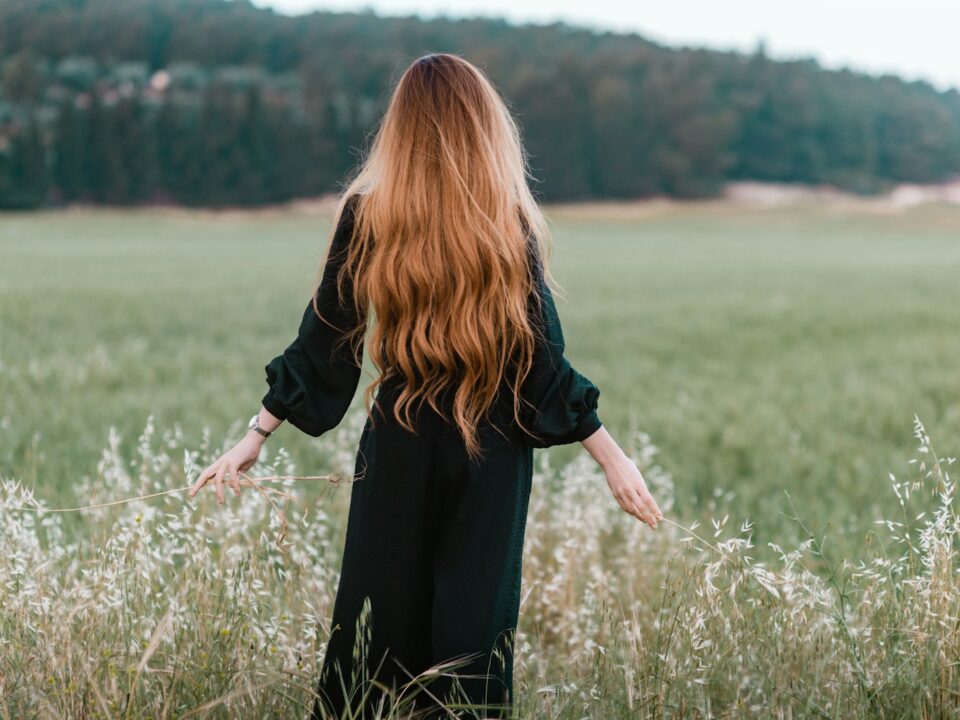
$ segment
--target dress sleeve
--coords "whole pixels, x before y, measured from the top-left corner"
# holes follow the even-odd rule
[[[534,253],[532,262],[535,287],[541,303],[531,302],[531,317],[537,337],[532,368],[523,385],[522,396],[534,407],[524,406],[528,414],[524,422],[536,437],[526,436],[528,445],[541,448],[581,441],[594,433],[602,424],[597,412],[600,390],[594,383],[575,369],[564,355],[565,347],[562,329],[552,293],[546,284],[538,254]]]
[[[272,359],[265,367],[268,390],[262,400],[263,406],[278,419],[286,420],[306,434],[317,437],[336,426],[343,418],[355,394],[361,370],[352,357],[348,343],[340,344],[342,332],[355,326],[360,321],[353,306],[353,288],[349,277],[345,279],[343,300],[338,295],[336,276],[343,262],[353,227],[354,196],[346,204],[331,242],[317,294],[317,304],[325,319],[336,325],[336,329],[318,317],[310,300],[302,317],[296,337],[281,354]]]

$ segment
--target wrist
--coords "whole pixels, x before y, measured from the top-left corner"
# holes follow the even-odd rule
[[[598,464],[604,472],[608,472],[614,469],[623,462],[627,456],[619,445],[614,442],[602,443],[596,450],[594,457]]]
[[[599,457],[597,461],[603,471],[608,472],[613,469],[622,462],[626,456],[619,447],[614,450]]]
[[[261,444],[269,437],[270,437],[276,428],[274,427],[270,429],[262,427],[260,423],[260,413],[253,415],[248,423],[248,429],[249,433],[257,437]]]
[[[605,473],[615,470],[618,465],[622,463],[626,455],[602,425],[595,432],[581,442]]]
[[[267,439],[267,438],[253,430],[254,429],[249,429],[246,434],[246,439],[254,443],[258,446],[264,445]]]

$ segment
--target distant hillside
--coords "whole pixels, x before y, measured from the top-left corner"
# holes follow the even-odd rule
[[[926,83],[821,69],[815,61],[778,62],[763,55],[666,48],[634,35],[595,32],[563,25],[517,27],[497,20],[382,18],[370,13],[318,13],[292,18],[236,0],[0,0],[0,207],[28,207],[70,201],[133,203],[161,201],[200,205],[259,204],[334,191],[378,119],[391,86],[405,65],[425,52],[455,51],[485,69],[510,103],[520,123],[537,182],[534,187],[544,200],[641,197],[657,194],[694,198],[717,193],[725,181],[746,179],[830,184],[868,194],[898,182],[935,183],[960,173],[960,92],[939,92]]]

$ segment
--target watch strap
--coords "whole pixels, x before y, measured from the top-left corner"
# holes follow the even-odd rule
[[[271,437],[272,433],[271,431],[267,431],[262,428],[259,423],[259,413],[253,416],[248,424],[248,428],[256,432],[265,438]]]

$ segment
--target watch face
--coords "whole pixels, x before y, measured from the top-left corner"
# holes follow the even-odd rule
[[[248,424],[248,429],[252,429],[257,425],[258,421],[258,415],[254,415],[251,419]]]

